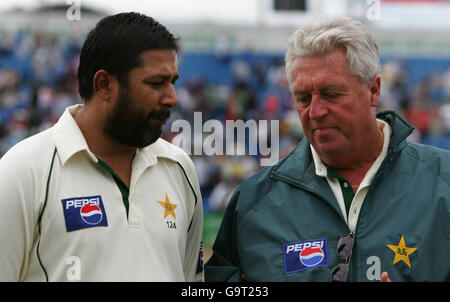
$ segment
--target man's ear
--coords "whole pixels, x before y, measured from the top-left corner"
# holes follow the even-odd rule
[[[93,85],[94,91],[101,99],[105,100],[109,100],[109,99],[113,92],[113,80],[114,82],[113,76],[112,76],[106,71],[102,69],[96,72],[93,79]]]
[[[369,84],[370,94],[371,97],[370,104],[373,108],[374,107],[378,104],[380,96],[381,90],[381,77],[378,75],[376,75]]]

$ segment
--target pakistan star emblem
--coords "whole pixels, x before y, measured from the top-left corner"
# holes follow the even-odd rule
[[[410,269],[411,267],[410,261],[409,259],[409,255],[416,251],[417,248],[411,248],[406,246],[405,240],[403,234],[398,244],[399,245],[385,245],[389,248],[395,253],[394,262],[393,260],[393,265],[400,261],[403,261]]]
[[[164,209],[164,217],[165,219],[168,215],[172,215],[176,220],[176,216],[174,211],[177,206],[176,204],[170,202],[167,192],[165,194],[165,201],[161,201],[157,200],[157,201]]]

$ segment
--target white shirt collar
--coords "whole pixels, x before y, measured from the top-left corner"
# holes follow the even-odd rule
[[[370,182],[373,177],[384,159],[386,157],[387,151],[389,145],[391,133],[392,131],[390,125],[383,120],[377,119],[377,124],[379,129],[383,131],[384,137],[383,146],[382,151],[375,161],[371,168],[366,174],[366,176],[360,185],[360,189],[361,187],[370,185]],[[326,165],[322,162],[317,152],[311,144],[310,145],[312,154],[316,169],[316,175],[324,177],[327,177],[328,173],[328,169]]]
[[[88,155],[93,161],[97,162],[97,158],[89,149],[86,141],[80,129],[75,121],[72,114],[79,110],[84,105],[78,104],[66,108],[64,112],[58,121],[53,127],[53,136],[58,153],[63,166],[67,161],[68,159],[78,152],[85,151]]]
[[[78,104],[66,108],[64,112],[58,121],[53,127],[53,136],[55,143],[62,165],[63,165],[74,155],[79,152],[85,152],[94,162],[98,162],[97,157],[90,151],[87,143],[80,129],[73,116],[76,112],[82,108],[83,104]],[[157,142],[145,148],[137,149],[134,162],[138,161],[145,166],[155,165],[157,162],[157,153],[152,151],[154,147],[149,148]]]

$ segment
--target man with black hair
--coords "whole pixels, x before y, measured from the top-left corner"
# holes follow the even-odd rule
[[[193,281],[202,279],[201,241],[203,225],[202,201],[194,165],[186,153],[160,138],[162,128],[177,100],[174,84],[178,77],[176,61],[180,51],[177,40],[165,27],[150,17],[135,13],[123,13],[103,18],[88,35],[81,52],[78,74],[79,92],[85,103],[69,107],[53,127],[17,144],[0,160],[0,246],[0,281]]]

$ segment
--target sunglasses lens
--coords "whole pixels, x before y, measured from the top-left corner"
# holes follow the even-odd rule
[[[343,264],[343,263],[338,265],[333,269],[332,274],[332,281],[335,282],[343,282],[347,281],[348,271],[348,264]]]
[[[341,263],[334,268],[332,272],[331,279],[334,282],[343,282],[347,281],[348,274],[349,270],[349,263],[351,256],[352,251],[354,242],[354,238],[352,232],[339,238],[336,250],[337,255],[341,258],[345,258],[345,263]]]
[[[338,256],[347,259],[350,255],[350,253],[352,249],[353,245],[353,235],[351,234],[343,236],[339,239],[337,247],[336,252]]]

